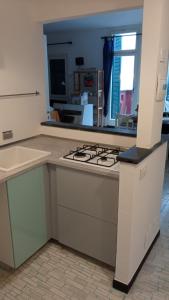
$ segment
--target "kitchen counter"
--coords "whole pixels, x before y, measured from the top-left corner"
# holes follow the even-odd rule
[[[40,123],[42,126],[57,127],[69,129],[73,129],[85,131],[100,133],[107,134],[118,135],[132,137],[136,137],[137,135],[137,129],[122,128],[110,127],[95,127],[80,125],[68,123],[64,123],[53,121],[48,121]],[[168,118],[163,118],[162,129],[162,134],[168,134],[169,132],[169,118],[167,117]]]
[[[67,154],[71,150],[75,149],[77,147],[87,143],[71,140],[70,140],[42,135],[15,143],[9,146],[3,146],[2,149],[8,148],[17,145],[35,149],[47,151],[52,153],[47,157],[43,158],[16,169],[9,172],[0,171],[0,183],[5,181],[12,177],[32,168],[46,163],[53,164],[58,166],[62,166],[94,173],[100,175],[108,176],[113,177],[119,177],[119,174],[109,169],[105,169],[101,167],[93,166],[86,164],[78,163],[73,163],[72,161],[62,160],[60,158]]]
[[[40,123],[42,126],[57,127],[69,129],[73,129],[78,130],[87,131],[99,133],[117,135],[132,137],[136,137],[137,136],[137,132],[136,129],[121,128],[111,127],[96,127],[81,125],[73,124],[69,123],[65,123],[53,121],[48,121]]]
[[[163,134],[161,137],[161,141],[153,146],[152,148],[148,149],[141,148],[137,147],[136,146],[129,149],[123,153],[120,154],[117,159],[119,161],[134,164],[138,164],[142,161],[154,151],[160,146],[164,143],[168,142],[168,135]]]

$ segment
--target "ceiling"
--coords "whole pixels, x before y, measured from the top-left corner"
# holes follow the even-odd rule
[[[91,16],[83,17],[70,20],[66,20],[58,22],[46,24],[44,26],[44,33],[50,33],[58,31],[80,30],[83,29],[93,29],[111,27],[118,27],[128,25],[142,24],[143,13],[143,9],[141,8],[139,9],[128,10],[122,11],[115,11],[103,14],[99,14]]]

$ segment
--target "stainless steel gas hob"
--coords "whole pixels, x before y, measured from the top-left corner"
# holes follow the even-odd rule
[[[122,152],[126,151],[126,149],[119,147],[114,146],[112,147],[108,147],[102,146],[98,144],[92,145],[86,145],[86,144],[81,147],[76,148],[76,149],[71,151],[62,158],[63,159],[69,160],[76,163],[83,163],[93,165],[104,168],[109,168],[116,171],[119,171],[119,164],[117,161],[117,156]]]

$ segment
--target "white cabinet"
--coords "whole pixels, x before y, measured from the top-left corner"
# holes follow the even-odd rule
[[[0,205],[0,226],[1,230],[0,239],[0,261],[13,268],[17,268],[26,260],[45,244],[48,240],[48,234],[46,202],[45,172],[44,167],[38,167],[33,169],[8,180],[6,184],[1,184]],[[5,232],[2,232],[3,228]]]
[[[57,238],[59,242],[81,252],[115,267],[116,246],[117,226],[118,205],[118,201],[119,179],[90,173],[73,169],[72,168],[58,167],[56,171],[56,197],[55,201],[57,204],[57,214],[55,217],[57,232]]]

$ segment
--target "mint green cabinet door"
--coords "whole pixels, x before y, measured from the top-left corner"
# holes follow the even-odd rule
[[[47,230],[46,211],[45,196],[44,175],[44,171],[43,167],[39,167],[34,169],[9,180],[8,179],[7,185],[9,206],[11,226],[13,246],[15,266],[16,269],[19,266],[27,259],[32,255],[41,247],[47,242]]]

